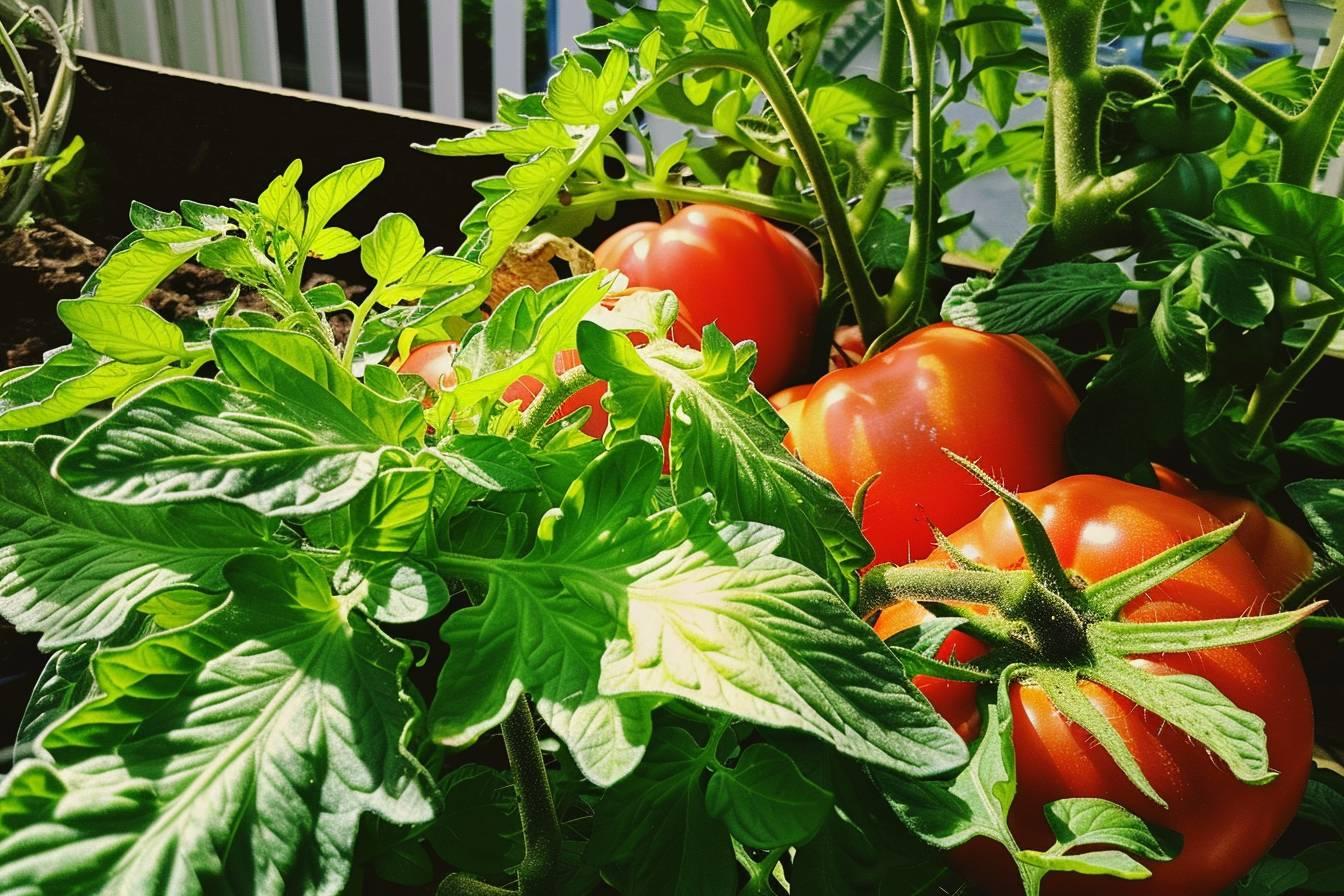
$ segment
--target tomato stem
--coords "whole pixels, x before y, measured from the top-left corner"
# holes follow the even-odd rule
[[[524,441],[531,441],[552,418],[565,401],[584,388],[597,382],[597,378],[580,365],[572,368],[561,374],[554,385],[543,388],[523,415],[515,433],[515,437]]]
[[[543,757],[537,736],[531,708],[525,695],[521,695],[512,711],[502,722],[501,727],[518,801],[524,845],[524,856],[518,870],[519,896],[541,896],[555,892],[555,876],[560,866],[562,838]]]

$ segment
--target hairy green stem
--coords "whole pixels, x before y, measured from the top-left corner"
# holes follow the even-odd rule
[[[580,365],[560,375],[556,384],[543,389],[526,410],[515,432],[515,437],[529,443],[550,420],[566,401],[580,390],[599,380]]]
[[[549,782],[530,706],[524,694],[501,725],[519,807],[524,845],[524,856],[518,870],[519,896],[548,896],[557,891],[556,876],[560,866],[562,839]]]
[[[1271,103],[1260,94],[1246,85],[1228,70],[1210,59],[1205,59],[1192,70],[1192,74],[1202,78],[1217,87],[1242,109],[1264,124],[1272,131],[1281,137],[1288,133],[1292,126],[1292,117]]]
[[[1248,0],[1224,0],[1208,14],[1187,44],[1178,67],[1177,77],[1184,80],[1204,56],[1207,51],[1230,24]]]
[[[906,37],[900,7],[900,0],[885,0],[883,27],[877,77],[879,82],[886,86],[900,90],[906,52]],[[888,116],[876,116],[872,120],[868,137],[874,153],[888,154],[895,149],[895,122]]]
[[[347,370],[352,370],[361,333],[369,315],[375,306],[381,290],[381,286],[375,286],[368,295],[357,307],[353,315],[352,322],[346,337],[346,341],[341,359],[343,367]]]
[[[514,891],[495,886],[470,877],[462,873],[453,873],[442,879],[435,896],[518,896]]]
[[[712,203],[742,209],[774,220],[805,227],[817,227],[818,208],[810,204],[780,199],[726,187],[694,186],[667,182],[657,183],[647,180],[639,180],[600,186],[591,191],[572,195],[565,203],[567,208],[600,207],[616,200],[645,199],[692,203]]]
[[[933,240],[933,226],[937,216],[933,156],[933,93],[936,78],[934,71],[938,31],[941,25],[943,2],[937,0],[928,6],[916,0],[896,0],[908,40],[913,91],[912,144],[914,182],[913,210],[905,260],[896,277],[886,302],[886,323],[889,328],[907,323],[918,311],[925,298]],[[870,343],[879,335],[864,332]]]
[[[852,302],[861,320],[872,320],[882,316],[881,301],[873,287],[854,237],[848,225],[847,209],[834,180],[818,137],[794,87],[771,47],[757,45],[757,52],[744,70],[758,82],[789,137],[815,193],[824,222],[824,238],[830,241]],[[725,5],[734,32],[748,45],[756,39],[750,9],[744,0],[733,0]]]
[[[1278,181],[1308,187],[1312,183],[1330,139],[1332,130],[1344,107],[1344,53],[1337,53],[1332,61],[1322,82],[1306,108],[1293,117],[1283,137],[1278,174]]]
[[[1308,342],[1283,370],[1271,373],[1257,386],[1249,402],[1243,421],[1251,436],[1253,445],[1258,445],[1266,435],[1275,416],[1306,376],[1327,352],[1334,338],[1344,325],[1344,311],[1326,316]]]

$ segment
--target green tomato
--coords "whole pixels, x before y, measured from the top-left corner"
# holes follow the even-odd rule
[[[1138,196],[1125,207],[1127,211],[1136,216],[1149,208],[1166,208],[1200,220],[1211,213],[1215,196],[1222,188],[1221,172],[1210,158],[1200,153],[1178,155],[1164,176],[1151,188]]]
[[[1133,122],[1138,135],[1144,142],[1166,152],[1193,153],[1215,148],[1227,140],[1235,126],[1236,110],[1234,105],[1212,96],[1193,97],[1188,109],[1183,109],[1170,99],[1165,97],[1136,104],[1133,110]]]

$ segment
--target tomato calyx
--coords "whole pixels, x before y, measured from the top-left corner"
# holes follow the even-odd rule
[[[948,452],[949,456],[991,489],[1004,504],[1023,548],[1027,568],[1003,570],[983,565],[957,550],[938,530],[934,534],[948,565],[876,566],[864,575],[860,589],[860,611],[864,615],[903,601],[916,601],[985,644],[989,652],[969,663],[911,656],[909,648],[892,647],[911,674],[1005,686],[1016,680],[1039,687],[1063,716],[1083,729],[1101,745],[1139,791],[1164,808],[1167,804],[1148,780],[1119,732],[1082,690],[1086,681],[1107,688],[1186,733],[1218,757],[1239,780],[1252,785],[1268,784],[1278,774],[1270,768],[1264,721],[1234,704],[1207,679],[1187,674],[1153,674],[1130,657],[1194,652],[1250,644],[1284,634],[1325,604],[1320,602],[1287,612],[1231,618],[1157,622],[1129,622],[1121,613],[1135,599],[1211,554],[1234,536],[1240,521],[1192,538],[1098,582],[1087,582],[1063,568],[1041,520],[1018,498],[969,461]]]

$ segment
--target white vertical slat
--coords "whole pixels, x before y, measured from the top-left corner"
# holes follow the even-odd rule
[[[593,17],[586,0],[550,0],[555,6],[554,20],[556,31],[552,44],[556,50],[567,49],[574,51],[579,49],[575,37],[592,29],[593,25]]]
[[[430,0],[428,10],[429,20],[430,80],[431,110],[437,114],[460,118],[464,112],[461,0]]]
[[[174,14],[180,66],[193,71],[215,74],[219,71],[218,48],[215,36],[214,18],[211,0],[173,0],[172,8]]]
[[[495,0],[493,5],[492,26],[493,61],[493,85],[496,95],[492,102],[492,109],[497,107],[497,91],[501,89],[522,93],[526,87],[525,54],[524,0]]]
[[[251,81],[276,86],[281,85],[278,28],[274,0],[242,0],[241,13],[242,58],[244,77]]]
[[[95,3],[89,2],[83,5],[80,39],[80,45],[82,49],[97,52],[99,48],[99,41],[98,22],[95,13]]]
[[[309,91],[332,96],[341,96],[342,88],[338,30],[335,0],[304,0],[303,13]]]
[[[240,29],[239,10],[236,0],[214,0],[215,34],[220,75],[232,78],[243,78],[244,74]]]
[[[400,53],[397,0],[366,0],[365,6],[369,91],[370,101],[398,107],[401,103]]]
[[[121,56],[155,64],[162,63],[162,56],[156,0],[123,0],[116,4],[116,26]]]

